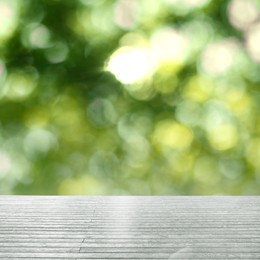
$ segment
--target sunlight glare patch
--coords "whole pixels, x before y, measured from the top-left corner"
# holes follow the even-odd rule
[[[117,79],[124,84],[131,84],[143,80],[148,77],[153,73],[154,69],[154,65],[151,58],[149,50],[146,48],[139,48],[123,47],[116,51],[111,57],[108,63],[107,70],[114,74]]]

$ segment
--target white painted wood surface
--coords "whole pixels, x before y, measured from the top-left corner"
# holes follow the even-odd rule
[[[260,197],[134,197],[77,197],[23,196],[0,196],[0,259],[53,259],[57,260],[74,259],[229,259],[260,259]]]

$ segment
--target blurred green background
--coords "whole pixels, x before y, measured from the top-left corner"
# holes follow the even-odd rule
[[[260,0],[254,0],[109,0],[0,0],[0,194],[104,195],[260,195],[260,119],[259,115],[260,93]]]

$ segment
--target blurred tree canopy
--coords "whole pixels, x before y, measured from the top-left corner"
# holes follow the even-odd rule
[[[0,0],[0,194],[115,195],[225,195],[247,195],[260,194],[260,120],[259,114],[260,94],[260,0],[254,0],[38,0]]]

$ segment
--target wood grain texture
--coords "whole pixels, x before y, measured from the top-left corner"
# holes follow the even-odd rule
[[[0,196],[0,259],[53,259],[58,260],[75,259],[203,259],[260,259],[260,197],[140,197],[84,197],[18,196]]]

